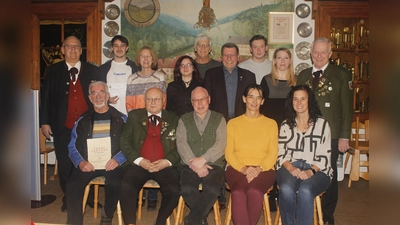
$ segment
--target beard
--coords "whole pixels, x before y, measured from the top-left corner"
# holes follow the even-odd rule
[[[95,102],[94,107],[99,109],[104,107],[106,104],[106,102],[104,101],[100,102],[99,104],[99,102]]]

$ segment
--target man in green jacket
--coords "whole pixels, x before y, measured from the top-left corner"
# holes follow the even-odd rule
[[[224,182],[224,172],[223,168],[224,164],[224,152],[226,144],[226,122],[222,114],[209,110],[210,97],[206,89],[202,87],[196,87],[191,94],[191,99],[194,111],[183,115],[179,121],[177,129],[177,146],[182,162],[180,173],[181,177],[181,192],[184,199],[191,211],[184,221],[185,225],[200,225],[207,224],[207,216],[211,208],[217,199]],[[198,191],[200,183],[202,186],[202,192]]]
[[[351,125],[353,118],[353,108],[352,106],[353,94],[351,86],[351,72],[342,67],[329,64],[329,59],[332,54],[332,48],[331,41],[324,37],[320,37],[313,41],[311,55],[314,67],[303,70],[298,77],[297,83],[309,85],[313,90],[323,117],[328,121],[331,128],[332,141],[331,144],[332,149],[331,158],[331,165],[334,171],[333,177],[330,186],[322,198],[323,219],[325,224],[334,224],[334,219],[333,214],[337,204],[338,196],[337,169],[337,161],[339,154],[347,151],[349,147],[349,140],[351,129]]]
[[[128,119],[121,136],[121,149],[126,157],[129,164],[124,169],[124,173],[121,185],[121,196],[120,200],[123,218],[125,224],[136,224],[137,197],[139,192],[147,181],[151,179],[156,181],[160,186],[162,197],[161,205],[158,214],[155,225],[164,225],[167,219],[171,214],[176,206],[180,195],[179,180],[179,174],[176,165],[180,160],[176,147],[176,129],[179,117],[174,114],[162,109],[165,102],[162,91],[158,88],[149,88],[145,94],[145,109],[141,109],[133,110],[128,113]]]

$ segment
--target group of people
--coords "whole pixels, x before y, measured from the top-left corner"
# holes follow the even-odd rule
[[[125,57],[130,45],[125,37],[118,35],[112,39],[114,58],[98,68],[80,60],[82,49],[80,41],[72,36],[64,40],[61,50],[65,56],[65,60],[47,68],[41,101],[40,120],[42,130],[46,137],[53,136],[59,165],[60,185],[64,193],[62,211],[68,211],[67,224],[83,224],[82,199],[85,185],[97,176],[105,176],[105,204],[102,210],[101,225],[111,224],[117,202],[120,200],[124,224],[136,224],[136,214],[138,193],[150,178],[159,184],[162,198],[155,225],[165,224],[182,195],[191,212],[183,219],[186,225],[207,224],[207,216],[217,199],[221,205],[225,204],[225,184],[230,188],[232,203],[232,219],[235,225],[257,224],[262,211],[263,196],[272,187],[270,202],[273,211],[278,197],[283,224],[311,224],[313,215],[313,201],[315,196],[324,192],[322,203],[325,224],[334,224],[333,214],[337,200],[336,162],[339,152],[347,151],[352,117],[352,94],[349,84],[352,76],[345,70],[329,64],[331,53],[331,42],[325,38],[317,38],[312,45],[311,55],[314,65],[300,73],[298,77],[294,76],[291,51],[285,48],[276,49],[270,62],[265,56],[268,50],[267,38],[256,34],[250,41],[251,58],[239,64],[239,47],[233,43],[226,43],[221,48],[221,63],[211,58],[211,39],[205,35],[198,36],[194,48],[196,59],[183,55],[177,60],[174,70],[174,81],[167,86],[163,74],[157,71],[157,56],[150,46],[141,47],[134,63]],[[88,139],[110,138],[111,159],[104,165],[104,169],[96,169],[88,159]],[[147,198],[156,204],[157,191]],[[93,206],[92,200],[89,196],[88,205]]]

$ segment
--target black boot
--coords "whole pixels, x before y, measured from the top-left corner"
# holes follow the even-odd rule
[[[107,217],[104,211],[104,207],[102,211],[102,216],[101,220],[100,225],[112,225],[112,217],[110,218]]]

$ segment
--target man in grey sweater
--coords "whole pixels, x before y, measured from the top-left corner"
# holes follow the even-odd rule
[[[207,224],[207,217],[208,213],[218,197],[220,190],[224,183],[224,173],[223,166],[224,152],[226,144],[226,122],[222,114],[209,110],[210,97],[206,89],[202,87],[197,87],[192,92],[191,99],[194,111],[183,115],[178,123],[177,132],[177,148],[180,155],[182,164],[180,169],[181,181],[181,194],[191,210],[188,216],[184,219],[185,225],[196,225]],[[199,191],[199,184],[202,184],[202,192]]]

